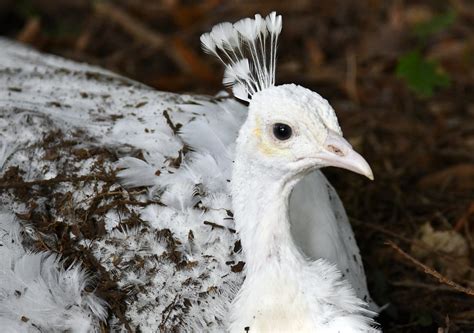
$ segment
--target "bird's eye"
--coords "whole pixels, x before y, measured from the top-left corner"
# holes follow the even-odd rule
[[[287,140],[291,137],[292,133],[292,130],[290,126],[286,124],[281,123],[277,123],[273,125],[273,133],[274,135],[277,139],[282,141]]]

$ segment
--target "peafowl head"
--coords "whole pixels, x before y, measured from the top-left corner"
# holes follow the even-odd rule
[[[343,136],[334,110],[328,102],[317,93],[303,87],[293,84],[275,85],[275,76],[277,41],[282,28],[282,17],[273,12],[264,18],[257,14],[254,19],[246,18],[233,24],[226,22],[214,26],[211,32],[202,35],[201,40],[204,50],[218,58],[225,66],[223,83],[231,88],[235,97],[248,103],[248,116],[239,133],[237,144],[237,153],[240,157],[286,174],[302,174],[321,167],[333,166],[347,169],[373,179],[372,170],[362,156],[357,153]]]

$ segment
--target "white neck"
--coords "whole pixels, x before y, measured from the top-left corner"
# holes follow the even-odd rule
[[[246,260],[246,268],[247,274],[258,271],[262,266],[273,262],[281,265],[290,264],[303,264],[304,258],[295,245],[291,236],[288,209],[290,192],[301,177],[281,177],[281,171],[266,168],[238,153],[233,169],[232,184],[232,197],[236,229],[240,236],[243,250]]]

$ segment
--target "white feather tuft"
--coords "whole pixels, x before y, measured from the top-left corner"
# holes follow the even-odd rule
[[[276,55],[277,43],[279,34],[281,33],[282,27],[282,19],[281,14],[277,16],[275,12],[271,12],[265,19],[267,28],[270,34],[270,63],[269,70],[270,74],[269,77],[272,85],[274,85],[275,81]]]
[[[34,253],[27,252],[22,245],[19,222],[15,220],[13,215],[0,212],[0,327],[9,332],[70,332],[75,333],[98,332],[100,328],[99,321],[106,319],[106,303],[85,289],[89,282],[89,277],[83,269],[76,263],[65,269],[58,255],[46,252]]]
[[[226,67],[223,80],[224,85],[233,87],[233,93],[236,98],[248,101],[252,95],[275,84],[275,71],[277,40],[282,28],[282,17],[273,12],[264,19],[260,14],[256,14],[254,19],[246,18],[240,20],[233,24],[227,22],[218,24],[213,27],[210,33],[206,33],[201,36],[201,42],[205,51],[217,57]]]
[[[276,16],[276,12],[272,12],[265,19],[268,31],[272,34],[279,35],[282,29],[282,19],[281,15]]]
[[[210,36],[219,48],[225,47],[230,48],[236,47],[238,44],[238,35],[232,24],[228,22],[224,22],[214,26],[211,31]]]
[[[267,37],[266,36],[268,32],[266,25],[266,21],[262,17],[260,14],[256,14],[255,17],[255,22],[257,30],[261,33],[263,37]]]
[[[232,91],[235,97],[241,100],[249,102],[249,93],[247,89],[244,84],[240,83],[238,83],[233,85]]]
[[[240,82],[250,79],[251,73],[249,61],[245,58],[240,60],[236,63],[232,65],[227,67],[225,71],[223,81],[224,85],[229,86],[233,85]]]
[[[140,159],[132,157],[123,157],[116,162],[116,167],[119,168],[117,175],[120,180],[121,184],[127,187],[152,186],[156,185],[157,171],[153,166],[146,162]]]
[[[207,53],[215,54],[216,52],[216,46],[212,38],[211,39],[210,33],[205,33],[200,36],[200,40],[203,48]]]
[[[245,18],[238,21],[234,24],[234,28],[241,34],[243,38],[249,40],[247,41],[251,41],[255,40],[260,32],[255,20],[250,18]]]

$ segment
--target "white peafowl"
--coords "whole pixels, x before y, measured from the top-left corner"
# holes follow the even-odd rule
[[[265,18],[258,15],[235,22],[218,24],[200,38],[205,49],[225,64],[224,84],[231,87],[235,97],[249,104],[241,104],[223,93],[213,98],[161,93],[103,70],[40,54],[5,40],[0,41],[0,92],[1,123],[0,172],[15,166],[27,167],[29,179],[54,179],[59,173],[61,165],[42,160],[40,142],[46,133],[59,130],[74,138],[81,137],[80,147],[101,146],[122,156],[139,148],[142,158],[122,157],[117,163],[120,182],[125,187],[147,187],[147,193],[141,196],[142,204],[129,208],[144,223],[138,228],[123,228],[121,212],[110,210],[104,215],[106,234],[83,240],[102,267],[113,275],[119,287],[135,290],[127,301],[125,316],[130,327],[144,332],[167,331],[200,332],[315,332],[380,332],[373,319],[378,309],[369,296],[360,253],[340,199],[319,169],[330,165],[347,169],[374,179],[370,167],[343,137],[334,111],[328,102],[315,92],[293,84],[275,85],[277,40],[282,28],[282,17],[272,13]],[[22,321],[22,310],[33,306],[30,300],[18,296],[4,278],[6,269],[11,279],[16,270],[0,268],[0,322],[25,328],[25,332],[60,331],[44,322]],[[89,312],[92,321],[81,327],[88,327],[104,317],[103,304],[97,300],[92,307],[77,297],[76,319]],[[67,183],[58,188],[61,192],[74,191],[72,202],[80,206],[90,197],[92,188]],[[89,157],[62,163],[81,175],[90,172],[97,161]],[[0,197],[2,207],[18,213],[27,209],[12,193],[3,192]],[[111,316],[108,325],[123,330],[123,322]],[[13,297],[20,306],[7,308]],[[71,332],[86,332],[69,325]],[[61,223],[74,224],[74,220],[62,219]]]

